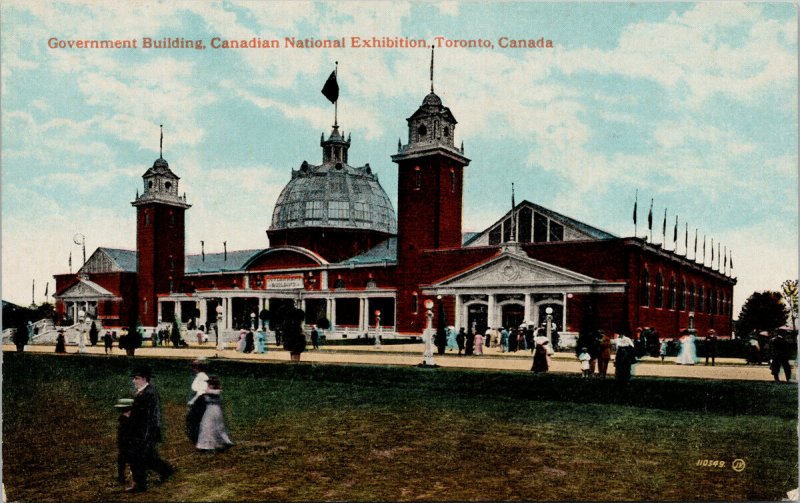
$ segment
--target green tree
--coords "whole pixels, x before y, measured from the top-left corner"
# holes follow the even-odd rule
[[[175,319],[172,324],[171,331],[170,339],[174,347],[179,347],[181,340],[180,326],[179,325],[177,319]]]
[[[89,334],[90,344],[93,346],[97,345],[99,332],[95,321],[92,321],[91,328],[90,326]]]
[[[789,314],[788,309],[782,300],[782,296],[779,292],[769,291],[764,292],[755,292],[747,299],[742,308],[737,326],[737,336],[744,338],[748,337],[753,331],[765,331],[770,332],[780,327],[786,323]]]
[[[798,315],[798,280],[785,280],[781,286],[781,291],[784,301],[788,307],[792,330],[796,330],[796,326],[795,322]]]

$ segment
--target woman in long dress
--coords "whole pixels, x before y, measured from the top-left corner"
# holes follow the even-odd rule
[[[483,355],[484,336],[477,332],[476,331],[474,338],[474,355]]]
[[[457,338],[457,334],[454,327],[448,326],[446,329],[446,349],[458,350]]]
[[[256,340],[255,341],[255,352],[261,354],[266,353],[266,333],[263,331],[258,331],[255,336]]]
[[[681,346],[679,354],[676,360],[676,364],[689,365],[693,365],[696,363],[695,340],[694,335],[687,330],[681,331],[681,339],[680,337]]]
[[[224,422],[221,397],[221,383],[217,377],[212,376],[207,380],[208,387],[206,393],[201,397],[205,400],[206,406],[199,428],[199,433],[196,448],[202,451],[224,450],[234,445],[233,441],[231,440]]]

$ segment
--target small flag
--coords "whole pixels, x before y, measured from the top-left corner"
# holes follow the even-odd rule
[[[706,250],[706,237],[704,234],[703,249],[703,262],[701,263],[705,264]]]
[[[730,258],[730,268],[733,269],[734,267],[732,257],[732,253],[731,251]]]
[[[713,237],[711,240],[711,267],[713,268],[714,259],[715,255],[714,256]]]
[[[665,207],[664,220],[663,218],[662,231],[662,242],[665,242],[666,231],[667,215],[667,210]]]
[[[70,274],[72,271],[72,259],[71,252],[70,250],[68,262],[70,271]]]
[[[674,227],[673,240],[674,244],[677,244],[678,234],[678,216],[676,215],[675,225]]]
[[[648,230],[652,231],[652,214],[653,204],[653,200],[651,197],[651,202],[650,209],[648,215]]]
[[[685,255],[689,256],[688,255],[688,222],[685,222]]]
[[[698,239],[698,231],[696,227],[696,229],[694,243],[694,254],[696,260],[697,251]]]
[[[636,191],[635,202],[633,212],[633,222],[636,226],[637,222],[637,218],[638,198],[638,188]]]
[[[332,103],[334,103],[338,100],[339,94],[339,89],[336,72],[334,70],[330,75],[326,81],[321,91],[324,96]]]
[[[47,299],[49,290],[49,283],[50,282],[46,283],[45,294],[44,292],[45,299]]]

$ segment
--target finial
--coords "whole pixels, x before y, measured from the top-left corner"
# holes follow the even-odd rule
[[[463,155],[464,151],[464,144],[462,139],[461,146],[461,152]]]
[[[398,145],[397,143],[398,152],[400,152],[401,148],[401,140],[399,136],[398,138]]]
[[[433,78],[434,80],[434,47],[432,47],[431,50],[431,58],[430,73],[431,89],[431,93],[435,92],[434,91]]]
[[[161,132],[160,133],[160,159],[163,159],[163,125],[164,124],[160,125]]]
[[[136,190],[136,199],[140,198],[139,197],[138,187]]]

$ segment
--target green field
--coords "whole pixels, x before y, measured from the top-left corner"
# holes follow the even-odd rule
[[[197,454],[182,432],[191,375],[186,360],[7,353],[3,355],[3,466],[5,487],[10,501],[117,500],[133,501],[354,500],[777,500],[797,485],[797,386],[762,383],[640,378],[621,388],[612,381],[588,380],[574,376],[440,369],[211,361],[211,371],[222,378],[228,427],[237,445],[227,453]],[[175,478],[142,494],[128,496],[116,482],[115,400],[130,393],[129,369],[144,362],[153,366],[167,433],[160,454],[179,469]],[[747,464],[740,473],[730,468],[735,458]],[[724,466],[697,466],[704,460],[725,462]]]

